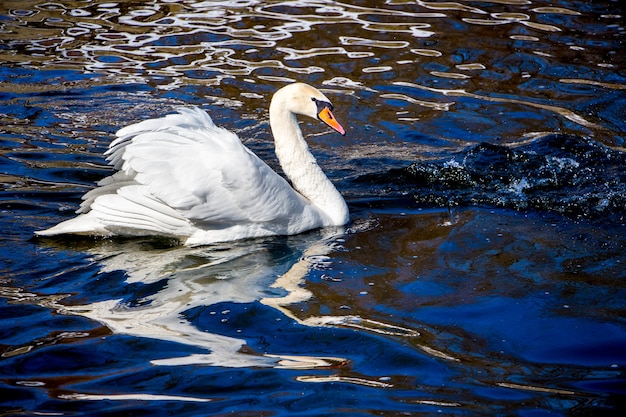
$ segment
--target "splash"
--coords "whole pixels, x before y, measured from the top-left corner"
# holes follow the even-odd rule
[[[384,175],[362,176],[359,181],[382,181],[390,184],[395,190],[405,193],[409,192],[418,204],[444,207],[467,206],[489,206],[522,210],[539,210],[559,213],[576,218],[612,217],[617,221],[623,220],[626,214],[626,174],[623,169],[626,163],[626,153],[605,146],[586,138],[564,135],[551,135],[522,146],[512,147],[483,143],[473,147],[445,161],[415,162],[404,168],[390,170]]]

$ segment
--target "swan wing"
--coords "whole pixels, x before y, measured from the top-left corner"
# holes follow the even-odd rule
[[[310,204],[283,179],[246,147],[234,133],[216,126],[207,113],[197,108],[182,108],[175,114],[158,119],[147,120],[120,130],[117,138],[106,153],[108,162],[121,172],[102,181],[99,187],[86,195],[83,211],[92,210],[105,211],[110,222],[114,222],[114,217],[123,218],[132,213],[128,221],[149,221],[157,211],[161,220],[159,228],[167,224],[177,225],[181,218],[206,229],[212,224],[222,228],[230,224],[253,223],[287,224],[300,214],[312,217]],[[106,204],[106,211],[103,206],[112,189],[116,190],[115,199],[125,201],[112,201]],[[169,217],[169,224],[163,217]]]

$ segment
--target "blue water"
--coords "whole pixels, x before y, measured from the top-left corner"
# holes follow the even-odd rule
[[[492,415],[547,416],[620,415],[626,407],[626,255],[626,198],[624,14],[619,2],[523,1],[494,2],[254,2],[6,2],[0,5],[0,216],[2,235],[0,266],[0,414],[4,416],[43,415],[307,416]],[[313,152],[348,202],[353,222],[345,228],[193,248],[158,239],[33,238],[33,233],[74,215],[82,195],[111,172],[102,155],[119,127],[169,113],[179,105],[198,105],[209,111],[218,124],[236,132],[250,148],[277,168],[267,121],[268,99],[277,88],[296,79],[324,89],[348,135],[340,138],[311,120],[301,123]]]

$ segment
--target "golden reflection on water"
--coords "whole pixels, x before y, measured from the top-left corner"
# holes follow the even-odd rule
[[[541,108],[559,114],[565,118],[584,126],[597,129],[602,130],[602,126],[592,123],[576,113],[565,108],[528,101],[510,98],[490,97],[475,94],[462,90],[452,90],[428,88],[414,83],[409,83],[397,82],[396,85],[411,87],[417,89],[427,90],[439,93],[447,97],[468,97],[486,101],[507,103],[516,104],[520,104],[525,106]],[[414,102],[415,100],[405,96],[407,101]],[[449,72],[446,76],[450,77]],[[453,75],[451,78],[455,78]]]
[[[357,99],[366,99],[371,109],[362,113],[365,123],[375,125],[384,120],[409,126],[414,122],[436,120],[445,112],[456,112],[461,110],[438,102],[461,91],[463,96],[494,103],[483,110],[481,124],[464,129],[478,129],[498,121],[497,113],[541,111],[544,115],[536,121],[541,127],[508,125],[503,136],[514,139],[524,136],[529,131],[563,131],[562,118],[574,124],[572,128],[584,134],[596,133],[601,140],[610,142],[612,135],[599,117],[584,115],[570,107],[573,101],[565,94],[544,95],[544,90],[529,91],[525,86],[534,81],[565,91],[574,79],[592,88],[622,90],[624,85],[604,80],[576,76],[575,65],[600,68],[616,68],[618,55],[593,46],[593,41],[571,40],[574,25],[595,24],[594,18],[579,11],[536,1],[496,1],[475,6],[461,2],[390,1],[385,4],[378,2],[362,2],[358,5],[325,1],[262,1],[236,2],[159,2],[148,4],[137,2],[74,1],[48,2],[3,2],[0,13],[7,17],[0,31],[0,60],[13,65],[43,69],[70,69],[109,77],[109,82],[148,84],[166,92],[194,85],[217,105],[241,106],[244,113],[257,111],[275,88],[287,81],[299,80],[336,86],[337,101],[353,108],[354,102],[340,96],[353,94],[357,85],[373,95],[357,95]],[[389,107],[389,99],[401,94],[390,87],[414,83],[432,94],[407,100],[412,105],[409,116]],[[555,78],[542,72],[546,59],[572,66],[572,70]],[[422,124],[423,133],[430,136],[449,135],[436,126]],[[515,54],[528,62],[507,64]],[[606,15],[602,17],[608,24],[619,16]],[[385,134],[391,136],[394,132],[384,129]]]
[[[19,8],[12,8],[11,2],[6,3],[4,13],[11,17],[0,38],[13,49],[2,57],[9,62],[62,66],[67,65],[120,74],[136,72],[140,75],[180,75],[186,71],[211,68],[223,75],[249,75],[259,68],[274,68],[273,60],[263,60],[263,56],[275,50],[287,53],[280,61],[314,58],[320,55],[340,53],[357,60],[371,57],[377,48],[407,49],[419,45],[420,38],[441,37],[444,32],[438,26],[462,16],[462,21],[476,25],[483,25],[519,23],[539,30],[558,31],[562,29],[535,20],[543,14],[580,15],[578,12],[556,7],[539,7],[529,10],[533,14],[514,12],[494,12],[451,2],[418,2],[414,4],[393,2],[382,7],[377,1],[369,7],[322,1],[301,3],[297,1],[220,3],[216,2],[166,2],[153,4],[102,2],[69,2],[47,3],[34,1],[19,3]],[[288,72],[299,72],[305,69],[282,62]],[[501,2],[513,6],[527,6],[530,2]],[[424,13],[422,8],[435,9],[444,13]],[[303,67],[315,71],[324,65]],[[455,49],[439,42],[448,51]],[[299,54],[293,51],[316,51]],[[359,68],[369,67],[357,62]],[[493,20],[483,18],[488,13]],[[185,64],[174,63],[181,59]]]

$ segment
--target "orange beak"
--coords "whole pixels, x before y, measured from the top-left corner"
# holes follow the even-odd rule
[[[334,130],[341,134],[341,135],[345,135],[345,131],[343,127],[339,124],[328,107],[324,107],[323,109],[319,111],[318,115],[319,119],[325,123]]]

